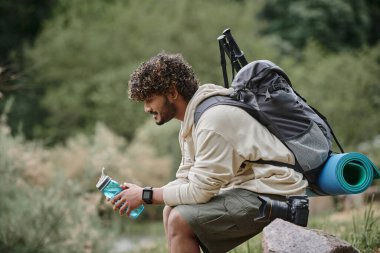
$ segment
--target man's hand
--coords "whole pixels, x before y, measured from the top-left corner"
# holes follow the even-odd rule
[[[113,199],[111,203],[115,206],[113,208],[115,212],[118,208],[120,213],[118,214],[123,215],[124,211],[127,209],[126,215],[129,216],[132,210],[133,210],[145,202],[142,199],[142,194],[143,188],[137,185],[126,183],[125,183],[121,186],[124,190],[123,191],[116,195]]]

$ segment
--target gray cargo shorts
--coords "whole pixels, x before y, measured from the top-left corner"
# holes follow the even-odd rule
[[[261,232],[265,226],[271,221],[259,222],[255,222],[254,219],[259,216],[259,209],[262,203],[258,198],[259,194],[243,189],[232,189],[214,197],[208,202],[204,204],[182,205],[174,207],[184,218],[188,222],[197,238],[204,253],[220,253],[227,252],[241,244]]]

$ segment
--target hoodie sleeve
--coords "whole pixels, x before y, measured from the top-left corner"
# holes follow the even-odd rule
[[[231,144],[223,138],[223,136],[215,132],[215,131],[203,129],[196,133],[197,142],[196,147],[197,152],[194,163],[188,174],[188,182],[180,184],[164,187],[164,198],[165,204],[172,206],[183,204],[207,203],[216,193],[218,193],[221,187],[229,182],[234,174],[233,167],[233,162],[239,159]]]

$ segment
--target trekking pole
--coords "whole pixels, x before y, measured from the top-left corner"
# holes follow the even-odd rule
[[[229,58],[231,62],[232,79],[233,79],[235,75],[235,71],[238,72],[241,68],[241,67],[235,55],[235,53],[231,46],[231,45],[227,39],[226,35],[222,35],[218,37],[220,44],[225,52]]]
[[[226,53],[230,60],[231,64],[232,80],[234,79],[235,75],[235,71],[238,72],[241,68],[240,64],[238,60],[235,55],[235,51],[232,48],[232,46],[227,39],[226,35],[222,34],[224,35],[222,35],[218,37],[220,44],[222,47],[225,53]]]
[[[218,37],[219,46],[221,63],[223,75],[224,83],[225,88],[229,88],[228,77],[226,69],[225,51],[229,51],[229,48],[226,42],[225,35],[222,35]]]
[[[233,37],[231,33],[231,30],[232,29],[228,28],[223,31],[223,35],[225,35],[231,50],[231,56],[233,55],[235,59],[233,59],[237,62],[233,64],[234,67],[237,72],[244,66],[248,64],[248,63],[244,55],[243,51],[241,51],[239,47]]]

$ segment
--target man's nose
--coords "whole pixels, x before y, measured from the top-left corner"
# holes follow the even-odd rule
[[[151,112],[151,109],[148,103],[144,102],[144,112],[147,113]]]

